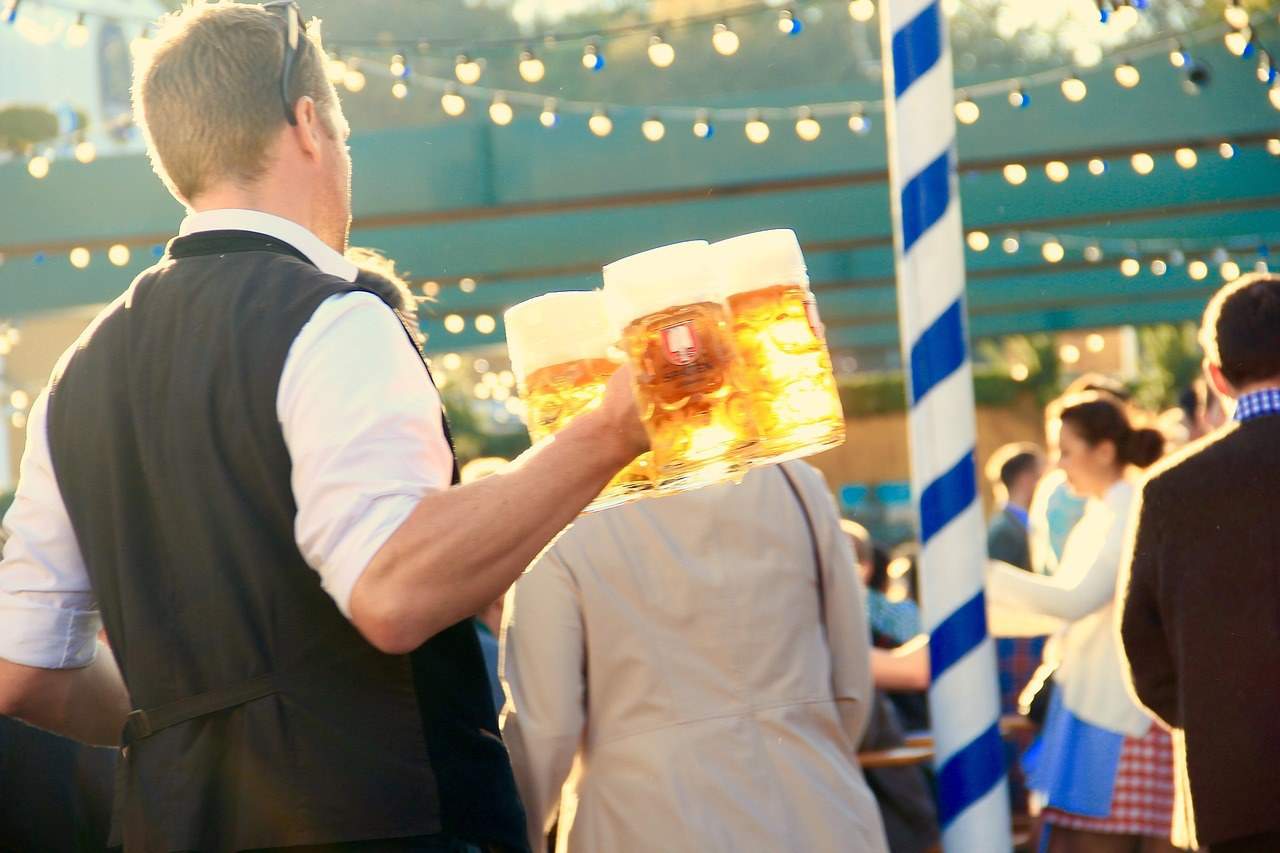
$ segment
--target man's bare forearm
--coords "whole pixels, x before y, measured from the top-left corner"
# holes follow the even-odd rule
[[[621,434],[603,411],[599,410],[580,418],[504,472],[476,482],[425,497],[374,558],[353,589],[351,603],[352,622],[381,650],[404,653],[502,595],[537,555],[569,523],[636,454],[635,441]]]
[[[42,669],[0,660],[0,709],[5,715],[19,718],[32,725],[82,742],[102,746],[118,746],[124,723],[130,709],[130,700],[113,656],[106,647],[101,646],[93,663],[86,667],[74,669]]]

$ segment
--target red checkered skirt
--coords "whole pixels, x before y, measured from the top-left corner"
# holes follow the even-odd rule
[[[1043,813],[1045,822],[1063,828],[1102,833],[1151,836],[1168,838],[1171,834],[1174,803],[1173,743],[1168,732],[1154,724],[1144,736],[1124,738],[1118,762],[1109,815],[1101,818],[1078,815],[1055,808],[1046,808]]]

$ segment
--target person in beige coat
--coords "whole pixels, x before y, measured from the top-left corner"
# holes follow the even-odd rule
[[[545,834],[558,819],[557,851],[664,851],[887,851],[881,819],[856,757],[872,698],[868,631],[861,588],[847,538],[820,473],[802,462],[755,469],[742,482],[637,503],[582,517],[521,577],[508,595],[503,630],[503,678],[507,696],[502,728],[526,810],[532,849],[545,849]]]

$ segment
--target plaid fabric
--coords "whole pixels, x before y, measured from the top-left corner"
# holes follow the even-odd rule
[[[1238,398],[1236,411],[1234,416],[1237,421],[1246,421],[1259,416],[1274,414],[1280,414],[1280,389],[1274,388],[1268,388]]]
[[[1112,797],[1110,814],[1104,818],[1087,817],[1052,808],[1044,809],[1044,820],[1051,825],[1084,831],[1169,838],[1172,828],[1174,797],[1173,758],[1172,740],[1168,732],[1154,724],[1143,737],[1126,737],[1122,747]]]

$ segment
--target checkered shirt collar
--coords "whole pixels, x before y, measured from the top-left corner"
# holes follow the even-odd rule
[[[1238,399],[1236,411],[1234,416],[1237,421],[1244,422],[1262,416],[1280,414],[1280,388],[1267,388],[1243,396]]]

